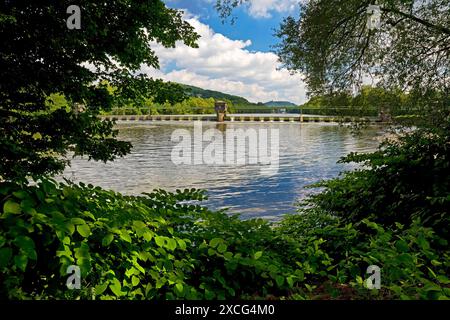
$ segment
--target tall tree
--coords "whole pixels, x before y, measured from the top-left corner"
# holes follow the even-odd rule
[[[32,0],[26,1],[2,1],[0,5],[0,37],[2,41],[0,51],[0,179],[8,180],[27,176],[60,172],[69,161],[65,159],[69,151],[77,155],[86,155],[91,159],[109,161],[130,151],[130,143],[116,140],[117,131],[113,129],[113,123],[99,120],[97,116],[101,110],[108,110],[117,99],[126,99],[152,97],[154,101],[181,100],[181,96],[177,93],[174,97],[169,94],[169,90],[177,90],[176,86],[138,74],[141,64],[146,64],[155,68],[159,67],[158,59],[151,47],[151,43],[159,43],[166,47],[174,47],[178,40],[194,48],[198,37],[191,25],[184,21],[181,11],[166,7],[162,0],[111,0],[107,1],[85,0],[75,2],[66,0]],[[73,110],[61,108],[54,110],[47,99],[53,93],[65,96]],[[78,3],[79,15],[69,6]],[[108,84],[115,87],[114,93],[107,89]]]
[[[298,17],[289,16],[285,18],[276,34],[282,40],[276,50],[285,66],[292,71],[304,74],[309,90],[313,93],[323,93],[336,90],[349,89],[362,85],[365,77],[374,77],[381,85],[393,88],[429,90],[436,89],[448,95],[450,84],[450,2],[446,0],[301,0]],[[381,7],[381,23],[379,27],[372,30],[367,26],[369,5],[377,4]],[[218,0],[217,6],[224,17],[230,14],[232,8],[247,0]]]

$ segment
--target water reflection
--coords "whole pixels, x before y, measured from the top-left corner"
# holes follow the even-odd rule
[[[203,123],[203,129],[216,128],[226,136],[227,129],[254,128],[279,129],[280,143],[280,161],[278,173],[270,176],[261,175],[261,165],[230,166],[222,165],[176,165],[171,162],[171,151],[177,143],[171,141],[172,132],[177,129],[186,129],[193,133],[193,123],[166,122],[162,123],[141,123],[119,123],[120,138],[132,142],[133,146],[132,153],[123,158],[107,164],[91,162],[79,158],[72,161],[72,166],[66,169],[64,176],[73,180],[86,182],[129,194],[138,194],[158,188],[173,190],[180,188],[203,188],[208,190],[209,198],[207,204],[214,209],[229,207],[231,212],[242,213],[244,218],[257,217],[273,218],[295,210],[295,203],[312,190],[305,190],[305,186],[318,181],[335,177],[344,169],[350,169],[349,165],[337,164],[339,158],[353,151],[361,152],[374,150],[378,144],[376,137],[382,133],[382,129],[378,127],[367,128],[357,136],[352,136],[349,130],[334,124],[318,123],[229,123],[223,124]]]

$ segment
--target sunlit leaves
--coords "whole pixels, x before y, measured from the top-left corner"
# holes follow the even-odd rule
[[[3,211],[4,213],[19,214],[21,213],[21,210],[20,205],[12,200],[8,200],[8,201],[4,203],[3,207]]]
[[[179,41],[194,48],[198,37],[193,27],[184,19],[181,11],[167,8],[162,0],[142,4],[134,1],[129,5],[121,1],[110,1],[107,6],[98,6],[95,1],[85,1],[82,10],[83,14],[82,31],[74,37],[67,37],[67,31],[61,23],[61,8],[48,0],[39,4],[32,2],[10,2],[1,13],[9,19],[0,19],[0,36],[3,44],[2,48],[0,78],[2,114],[0,146],[4,160],[0,165],[0,175],[3,180],[25,179],[29,176],[60,173],[69,162],[65,155],[69,150],[77,155],[85,155],[94,160],[109,161],[128,153],[131,147],[130,143],[116,140],[117,132],[110,121],[101,121],[96,115],[126,101],[141,105],[148,97],[160,102],[183,100],[185,96],[179,85],[148,77],[137,72],[143,63],[158,69],[159,62],[154,50],[149,47],[149,42],[155,42],[165,47],[174,47]],[[45,32],[36,33],[43,24],[32,17],[38,10],[45,25]],[[104,17],[110,16],[112,12],[121,12],[112,19],[105,22]],[[89,68],[82,64],[87,60],[99,68]],[[34,54],[24,54],[24,47]],[[111,92],[109,85],[117,89]],[[18,46],[17,39],[23,42]]]
[[[85,224],[81,224],[76,227],[77,232],[83,237],[85,238],[89,237],[91,233],[91,229],[90,229],[89,225]]]
[[[123,294],[122,290],[122,286],[119,280],[115,278],[112,280],[112,284],[109,285],[109,287],[114,294],[118,297],[122,296]]]
[[[254,259],[257,260],[262,256],[263,252],[261,251],[259,251],[254,254]]]
[[[418,224],[411,226],[397,223],[390,227],[365,219],[359,226],[350,223],[341,225],[339,219],[310,214],[287,217],[275,226],[261,219],[248,220],[184,203],[187,192],[178,198],[179,193],[157,192],[141,197],[129,197],[85,185],[61,185],[48,180],[45,185],[6,187],[0,183],[0,192],[9,192],[9,196],[1,205],[2,209],[7,201],[26,201],[27,214],[9,214],[0,220],[0,270],[9,278],[19,279],[20,284],[7,282],[1,284],[2,292],[7,292],[17,298],[32,298],[38,291],[42,295],[70,299],[118,299],[232,299],[258,296],[264,298],[270,295],[297,297],[315,297],[318,281],[344,284],[356,290],[364,283],[365,265],[376,263],[382,265],[386,290],[396,297],[407,298],[416,295],[425,298],[443,299],[450,296],[445,289],[449,281],[445,271],[448,265],[448,253],[436,250],[436,243],[445,247],[447,243],[436,238],[432,231]],[[84,290],[68,293],[61,284],[67,277],[67,268],[73,265],[80,266]],[[32,285],[24,275],[31,271],[41,275],[41,281]],[[311,228],[319,223],[322,227]],[[193,194],[197,191],[187,190]]]
[[[102,240],[102,245],[105,246],[109,246],[114,239],[114,235],[110,233],[106,235]]]
[[[304,74],[310,91],[314,93],[323,93],[342,90],[353,90],[355,86],[360,86],[369,75],[377,78],[377,82],[384,87],[414,89],[420,94],[435,90],[443,92],[449,88],[446,76],[449,70],[449,44],[448,7],[447,3],[437,0],[418,3],[413,1],[389,0],[381,0],[377,3],[382,6],[381,28],[376,31],[370,31],[366,28],[368,3],[357,0],[350,0],[343,2],[336,0],[320,0],[301,3],[299,9],[301,13],[299,19],[289,15],[282,23],[277,33],[281,41],[277,52],[284,65],[291,70]],[[223,4],[228,1],[218,1]]]

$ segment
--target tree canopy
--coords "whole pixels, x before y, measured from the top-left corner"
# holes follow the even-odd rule
[[[182,11],[167,8],[162,0],[113,0],[106,2],[88,0],[80,2],[81,20],[79,29],[69,29],[67,25],[69,1],[40,0],[36,1],[5,1],[0,4],[0,35],[2,42],[0,53],[0,151],[2,158],[0,165],[0,177],[7,180],[25,176],[60,172],[68,162],[65,158],[70,150],[76,155],[86,155],[91,159],[109,161],[130,151],[130,144],[116,140],[117,133],[113,128],[113,123],[99,120],[96,115],[102,110],[108,110],[119,99],[127,99],[152,97],[154,101],[182,100],[183,96],[167,94],[178,88],[173,84],[167,84],[138,73],[141,65],[146,64],[155,68],[159,67],[158,59],[151,47],[151,43],[159,43],[166,47],[174,47],[178,40],[194,48],[198,37],[191,25],[184,21]],[[54,108],[49,100],[53,93],[67,98],[71,108]],[[108,89],[108,84],[116,88],[113,93]]]
[[[311,0],[300,2],[299,17],[289,16],[285,18],[276,34],[281,40],[276,49],[283,64],[292,71],[304,74],[306,82],[311,93],[324,93],[332,91],[350,89],[363,84],[365,79],[372,77],[379,85],[393,88],[398,87],[404,90],[440,90],[448,96],[450,85],[450,2],[442,0],[423,1],[419,0]],[[379,4],[381,11],[381,26],[371,31],[367,26],[369,5]],[[219,0],[216,5],[224,18],[230,14],[232,8],[246,2],[242,0]]]

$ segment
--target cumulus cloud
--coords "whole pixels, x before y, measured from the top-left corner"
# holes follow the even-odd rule
[[[250,0],[249,3],[249,11],[248,9],[250,15],[259,18],[270,18],[271,16],[270,12],[293,12],[298,6],[299,0]]]
[[[198,42],[199,48],[190,48],[181,43],[177,44],[176,48],[165,48],[155,42],[152,47],[160,59],[162,70],[156,70],[143,66],[142,71],[152,76],[209,89],[242,96],[253,102],[276,100],[286,100],[302,104],[306,98],[304,85],[300,75],[292,75],[285,69],[281,69],[276,54],[268,52],[252,52],[247,49],[251,44],[251,40],[232,40],[219,33],[215,33],[208,25],[201,23],[195,16],[187,20],[194,27],[201,37]]]
[[[255,18],[268,18],[272,17],[271,12],[286,13],[291,13],[295,11],[298,7],[299,2],[304,0],[247,0],[246,5],[248,14]],[[215,3],[217,0],[203,0],[204,2],[209,3]],[[175,2],[178,0],[166,0],[166,2]]]

